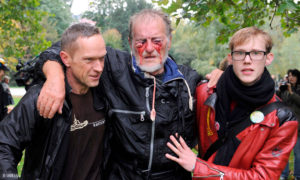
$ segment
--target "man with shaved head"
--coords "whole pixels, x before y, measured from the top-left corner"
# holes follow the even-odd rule
[[[39,115],[36,107],[37,99],[42,87],[40,84],[36,85],[29,89],[25,95],[14,109],[0,123],[0,179],[10,180],[18,178],[17,166],[22,157],[22,153],[25,149],[25,159],[22,171],[21,179],[26,180],[35,180],[39,179],[44,180],[98,180],[102,178],[101,167],[103,148],[103,137],[105,128],[104,107],[98,96],[96,98],[95,89],[98,85],[103,69],[106,52],[105,44],[98,28],[89,24],[83,23],[79,23],[71,26],[62,35],[60,56],[66,68],[66,96],[64,100],[63,110],[62,114],[57,114],[50,119],[44,118]]]

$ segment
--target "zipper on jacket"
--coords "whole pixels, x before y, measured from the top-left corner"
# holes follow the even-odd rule
[[[155,127],[155,121],[152,121],[151,134],[150,149],[149,159],[148,166],[148,171],[147,169],[148,173],[151,169],[153,158],[154,141]],[[146,94],[145,92],[146,100],[146,105],[148,112],[150,112],[149,97],[149,90],[151,86],[150,87],[146,87]]]
[[[145,120],[144,115],[145,117],[145,111],[135,111],[125,110],[115,109],[111,109],[111,112],[114,113],[118,113],[129,114],[133,114],[140,115],[140,121],[144,121]]]
[[[220,180],[223,180],[225,173],[217,169],[210,167],[207,163],[202,161],[198,159],[195,161],[198,161],[204,164],[210,169],[219,173],[220,174],[215,175],[201,176],[199,177],[195,176],[192,178],[203,178],[216,177],[220,176]]]

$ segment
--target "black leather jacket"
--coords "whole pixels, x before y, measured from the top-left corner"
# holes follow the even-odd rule
[[[165,64],[165,74],[162,81],[156,80],[156,88],[155,101],[156,117],[155,121],[150,120],[150,114],[152,103],[154,80],[146,75],[136,66],[134,58],[127,52],[117,50],[107,47],[104,70],[101,77],[98,91],[102,90],[106,97],[109,107],[109,117],[106,117],[107,121],[106,127],[109,134],[105,137],[111,146],[106,149],[106,156],[110,154],[108,163],[105,169],[106,179],[116,180],[117,179],[171,179],[176,180],[182,179],[186,180],[191,178],[191,174],[172,161],[165,158],[165,153],[171,153],[171,150],[165,145],[169,140],[169,135],[177,133],[184,137],[188,145],[193,148],[196,143],[195,122],[194,110],[192,110],[194,93],[197,84],[202,78],[197,72],[186,66],[178,66],[174,61],[169,58]],[[54,46],[41,54],[41,61],[37,62],[37,67],[41,70],[44,62],[49,59],[62,63],[58,56],[59,50],[59,43],[56,43]]]
[[[68,93],[63,108],[63,114],[57,114],[51,119],[45,119],[39,115],[36,106],[37,99],[42,86],[38,84],[29,89],[25,95],[11,113],[10,112],[0,124],[0,179],[17,179],[17,166],[22,156],[23,149],[26,149],[25,156],[25,161],[22,172],[21,179],[28,180],[57,180],[59,179],[66,155],[68,136],[68,129],[70,128],[71,120],[71,106],[68,99]],[[94,107],[98,110],[103,109],[103,104],[100,104],[98,98],[96,103],[94,100]],[[67,91],[69,93],[71,89],[67,87]],[[93,93],[95,90],[91,89]]]
[[[164,155],[172,152],[166,145],[169,140],[170,135],[177,133],[185,138],[188,145],[192,147],[196,144],[195,123],[194,111],[192,110],[193,100],[196,85],[201,79],[197,72],[186,66],[178,66],[174,61],[169,58],[165,64],[165,72],[164,77],[161,81],[156,79],[155,107],[156,113],[156,118],[154,122],[150,118],[150,114],[152,107],[154,83],[153,77],[149,77],[138,69],[135,63],[134,57],[132,58],[129,53],[107,48],[107,55],[105,61],[105,70],[101,78],[101,85],[104,91],[110,106],[109,111],[110,127],[110,135],[111,155],[108,167],[105,169],[108,175],[107,179],[113,180],[118,179],[189,179],[192,175],[180,167],[175,162],[168,160]]]

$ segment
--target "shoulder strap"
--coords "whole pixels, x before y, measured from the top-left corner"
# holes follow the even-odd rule
[[[231,128],[231,130],[227,136],[223,138],[220,138],[211,145],[206,152],[203,158],[203,160],[208,160],[210,156],[216,152],[224,143],[229,137],[231,137],[235,136],[248,127],[252,124],[253,124],[250,119],[250,115],[249,117],[246,121],[242,121]],[[258,109],[257,110],[257,111],[261,111],[264,115],[265,116],[270,113],[276,109],[283,107],[284,105],[282,102],[278,101],[271,103]]]

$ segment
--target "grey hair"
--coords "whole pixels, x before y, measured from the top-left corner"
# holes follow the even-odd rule
[[[99,28],[98,28],[95,26],[88,23],[76,23],[67,28],[64,32],[61,39],[61,48],[63,51],[67,51],[70,53],[74,51],[77,47],[76,40],[80,37],[90,37],[94,35],[101,35]]]
[[[165,24],[167,34],[165,34],[169,37],[171,37],[172,30],[173,30],[171,26],[171,21],[166,13],[164,13],[160,10],[150,9],[143,9],[143,10],[137,13],[130,17],[129,24],[129,39],[132,40],[133,36],[133,24],[140,18],[149,18],[149,17],[153,18],[160,17],[163,21]]]

